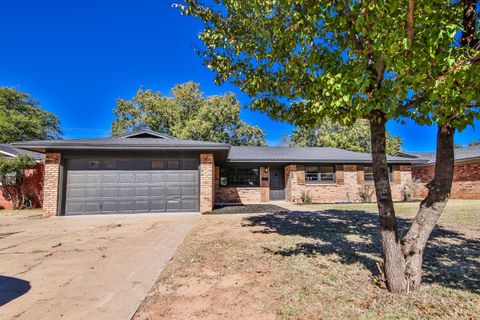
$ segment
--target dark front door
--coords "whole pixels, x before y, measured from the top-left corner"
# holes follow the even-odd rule
[[[284,181],[284,172],[283,168],[271,168],[270,171],[270,200],[284,200],[285,198]]]

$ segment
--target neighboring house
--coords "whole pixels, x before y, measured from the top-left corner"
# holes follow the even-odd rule
[[[13,146],[9,144],[0,144],[0,159],[12,158],[16,157],[20,153],[26,154],[36,160],[37,164],[31,169],[27,170],[25,174],[24,187],[27,191],[27,193],[31,195],[32,199],[32,203],[33,207],[41,207],[42,203],[43,195],[43,154],[27,150],[20,149]],[[10,201],[6,200],[0,191],[0,209],[11,209],[12,205]]]
[[[370,154],[358,153],[335,148],[261,147],[233,147],[225,144],[178,139],[156,132],[146,130],[125,135],[108,138],[24,142],[15,144],[15,146],[46,154],[44,209],[45,215],[112,213],[198,211],[209,212],[215,204],[268,202],[272,200],[285,200],[291,202],[300,202],[304,193],[309,193],[313,201],[321,203],[348,202],[360,202],[359,190],[365,184],[373,183]],[[411,178],[410,165],[420,160],[403,157],[389,157],[388,161],[391,174],[391,183],[395,200],[403,200],[402,185]]]
[[[451,193],[451,198],[456,199],[480,199],[480,145],[455,149],[455,163],[454,176]],[[412,165],[412,177],[420,181],[423,185],[431,181],[434,175],[435,161],[435,152],[406,152],[399,153],[399,155],[421,160],[424,162]],[[426,196],[428,190],[424,186],[421,191],[421,196]]]

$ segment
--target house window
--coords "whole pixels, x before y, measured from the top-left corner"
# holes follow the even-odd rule
[[[167,169],[171,170],[175,170],[180,168],[180,161],[178,160],[167,160]]]
[[[364,181],[373,183],[374,181],[373,173],[373,169],[372,165],[364,165]],[[392,166],[388,166],[388,174],[390,182],[393,181],[392,178]]]
[[[165,167],[165,161],[163,160],[153,160],[152,163],[152,169],[155,170],[163,170]]]
[[[335,183],[336,179],[335,172],[335,167],[332,165],[326,165],[322,166],[307,166],[305,169],[305,179],[306,183]]]
[[[220,168],[220,186],[225,187],[255,187],[259,186],[259,168],[232,167],[227,168]]]

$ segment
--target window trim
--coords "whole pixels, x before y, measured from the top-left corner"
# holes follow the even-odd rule
[[[373,169],[373,164],[369,164],[365,165],[364,163],[363,167],[364,183],[369,184],[374,184]],[[394,179],[393,165],[387,165],[388,167],[388,171],[389,183],[392,184],[394,183],[393,179]],[[370,180],[368,180],[364,177],[366,177],[365,172],[365,168],[367,167],[371,167],[372,169],[372,179]]]
[[[219,168],[219,172],[218,183],[220,188],[259,188],[260,186],[261,175],[260,171],[260,167],[256,166],[232,166],[228,167],[221,167]],[[228,183],[228,175],[222,175],[222,170],[234,170],[236,169],[246,169],[257,170],[257,180],[255,184],[253,185],[246,184],[238,185],[233,185]],[[227,177],[227,183],[226,185],[222,185],[221,181],[223,177]]]
[[[312,185],[328,185],[337,184],[336,165],[326,164],[308,164],[310,165],[305,165],[304,169],[305,179],[305,184]],[[333,180],[321,180],[321,172],[320,168],[323,167],[332,167],[333,169]],[[310,167],[316,167],[317,169],[317,174],[318,180],[307,180],[307,168]]]

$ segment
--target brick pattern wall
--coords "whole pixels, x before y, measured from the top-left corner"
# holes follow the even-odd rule
[[[215,191],[214,193],[215,183],[215,172],[214,157],[212,153],[201,153],[200,156],[200,212],[207,212],[212,210],[214,203],[214,199]]]
[[[336,165],[337,175],[342,179],[337,179],[337,183],[325,184],[313,184],[305,183],[304,165],[291,165],[287,166],[285,171],[286,181],[286,200],[295,203],[302,203],[302,193],[309,193],[314,203],[358,202],[361,202],[359,192],[364,180],[363,171],[359,170],[357,165],[346,164],[342,166]],[[391,188],[394,201],[400,201],[404,198],[402,190],[402,185],[411,178],[411,172],[409,166],[399,166],[394,173],[399,179],[398,181],[392,181]],[[375,196],[372,200],[375,201]]]
[[[220,187],[220,171],[219,167],[215,167],[215,204],[231,204],[235,203],[252,204],[263,202],[268,202],[269,196],[269,181],[262,181],[262,177],[268,177],[268,171],[266,172],[264,167],[260,167],[260,187]]]
[[[467,161],[459,162],[455,164],[453,184],[452,183],[451,198],[454,199],[480,199],[480,160],[475,160],[471,161]],[[412,167],[412,175],[414,179],[420,180],[421,196],[424,197],[428,194],[428,190],[425,185],[426,184],[433,179],[434,173],[434,165],[424,166]]]
[[[44,181],[43,212],[43,216],[47,217],[59,214],[58,213],[58,201],[59,187],[60,165],[61,153],[47,153],[45,158],[44,173]]]

